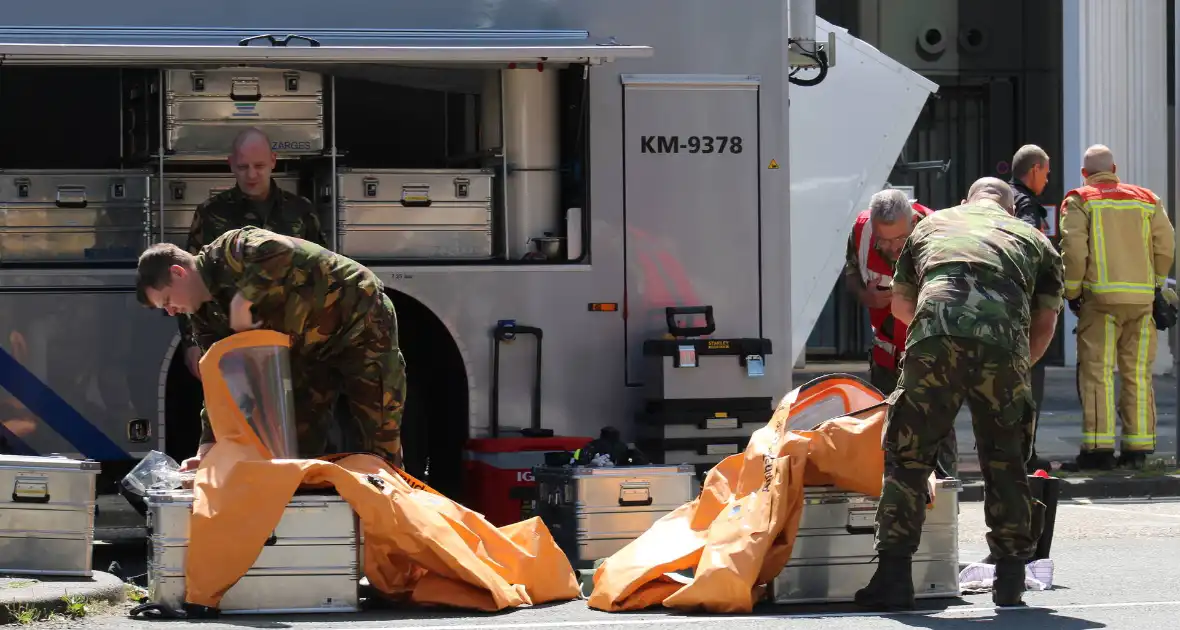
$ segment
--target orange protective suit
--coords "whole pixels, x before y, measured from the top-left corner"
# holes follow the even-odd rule
[[[354,454],[316,460],[276,460],[247,421],[219,369],[224,354],[252,347],[288,347],[288,336],[272,331],[256,330],[236,334],[213,345],[199,363],[207,408],[216,441],[196,472],[186,571],[186,602],[216,608],[225,592],[252,566],[292,496],[300,486],[332,486],[358,513],[365,536],[363,567],[371,585],[387,597],[423,604],[437,604],[487,611],[579,598],[580,590],[573,568],[538,517],[497,529],[480,515],[450,500],[372,455]]]
[[[607,611],[637,610],[659,605],[678,610],[729,613],[750,612],[768,584],[781,572],[791,555],[803,508],[804,486],[831,486],[876,497],[881,493],[884,464],[881,439],[887,405],[879,392],[859,379],[837,375],[818,379],[785,395],[768,425],[754,433],[744,453],[729,456],[708,473],[699,497],[656,522],[650,530],[606,560],[596,571],[589,607]],[[830,409],[837,401],[847,415],[823,422],[813,430],[788,430],[794,418],[807,416],[812,409]],[[692,579],[676,573],[693,569]],[[933,475],[929,492],[934,495]]]

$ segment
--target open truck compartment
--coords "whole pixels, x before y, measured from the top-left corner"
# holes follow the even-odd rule
[[[557,35],[532,35],[546,41],[557,39],[549,59],[544,48],[532,49],[543,61],[524,62],[512,39],[436,49],[419,39],[411,47],[351,46],[345,54],[318,44],[277,48],[285,54],[297,47],[291,63],[279,64],[258,45],[201,46],[203,57],[182,44],[151,54],[152,46],[82,44],[70,60],[67,47],[51,55],[34,47],[27,58],[9,56],[0,72],[4,153],[0,164],[0,262],[9,265],[131,264],[150,243],[167,241],[183,245],[197,204],[235,184],[226,161],[236,134],[252,126],[266,132],[279,159],[273,176],[281,187],[311,199],[319,209],[329,246],[364,263],[506,263],[583,261],[588,250],[588,91],[590,66],[600,61],[563,43]],[[466,41],[462,33],[448,33],[450,40]],[[0,48],[24,50],[21,44],[0,44]]]

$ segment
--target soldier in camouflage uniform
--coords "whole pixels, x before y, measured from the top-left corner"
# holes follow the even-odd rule
[[[249,226],[261,227],[277,233],[301,238],[326,247],[327,242],[322,230],[320,219],[312,203],[307,199],[281,189],[271,178],[277,158],[271,147],[271,141],[261,130],[251,128],[243,131],[235,138],[228,161],[236,179],[235,187],[217,194],[199,205],[195,210],[186,245],[186,250],[195,255],[206,245],[228,230]],[[199,379],[196,364],[201,355],[199,345],[193,337],[189,316],[181,315],[178,319],[184,356],[190,370]]]
[[[311,242],[252,227],[229,230],[204,247],[195,256],[167,242],[149,247],[139,259],[137,291],[140,302],[148,306],[166,310],[170,315],[201,313],[194,321],[194,334],[203,347],[236,332],[260,326],[290,335],[299,455],[306,458],[328,454],[332,404],[344,392],[364,450],[378,454],[399,468],[402,463],[400,424],[405,396],[405,361],[399,349],[396,314],[380,280],[366,267]],[[195,459],[186,460],[186,468],[193,468],[215,440],[203,409],[201,446]]]
[[[919,544],[928,497],[927,486],[940,446],[954,430],[954,420],[964,400],[970,406],[985,489],[985,519],[990,531],[986,538],[997,565],[993,599],[1000,606],[1022,605],[1025,563],[1034,551],[1039,532],[1034,530],[1032,500],[1025,471],[1033,410],[1030,385],[1030,366],[1042,357],[1052,338],[1064,291],[1062,259],[1045,235],[1013,216],[1013,195],[1006,182],[988,177],[975,182],[964,205],[935,213],[918,224],[899,256],[893,280],[893,314],[909,326],[905,359],[884,430],[885,476],[877,515],[876,546],[880,563],[870,583],[855,595],[857,604],[876,609],[911,609],[915,606],[911,559]]]

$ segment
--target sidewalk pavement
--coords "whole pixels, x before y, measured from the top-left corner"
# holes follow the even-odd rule
[[[1113,471],[1089,475],[1078,473],[1064,473],[1059,470],[1062,463],[1072,462],[1078,453],[1081,442],[1082,414],[1076,391],[1076,370],[1071,367],[1048,366],[1046,370],[1045,389],[1036,442],[1038,455],[1053,463],[1055,471],[1046,471],[1066,478],[1066,483],[1061,484],[1062,498],[1099,498],[1180,496],[1180,476],[1177,472],[1177,383],[1173,375],[1157,375],[1152,378],[1157,410],[1157,446],[1152,463],[1155,468],[1143,472]],[[982,485],[969,409],[964,405],[956,419],[956,434],[958,438],[960,475],[965,486],[961,501],[982,500]],[[825,374],[841,372],[868,379],[867,362],[851,363],[832,363],[810,362],[805,368],[795,370],[793,376],[796,387]]]
[[[86,615],[89,611],[82,607],[105,604],[116,605],[126,601],[126,586],[119,578],[107,573],[95,571],[92,577],[0,576],[0,624],[25,623],[43,619],[53,614],[77,617]]]

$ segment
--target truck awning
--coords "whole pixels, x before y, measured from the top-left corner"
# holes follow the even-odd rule
[[[585,31],[561,30],[396,30],[372,29],[326,30],[308,29],[292,30],[223,28],[0,27],[0,64],[143,65],[187,63],[214,64],[421,63],[603,63],[622,58],[645,58],[654,54],[650,46],[620,44],[612,38],[595,38]]]

